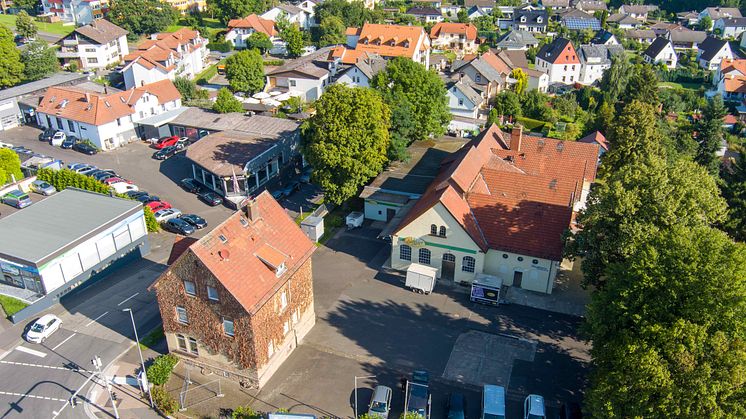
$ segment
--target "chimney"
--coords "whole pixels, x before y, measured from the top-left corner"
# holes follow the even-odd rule
[[[522,140],[522,134],[523,126],[516,124],[518,125],[514,125],[511,131],[510,142],[509,146],[510,150],[516,151],[520,151],[521,144]]]
[[[247,204],[244,208],[245,214],[247,219],[252,223],[256,221],[260,218],[259,209],[255,199],[252,199],[247,202]]]
[[[89,92],[85,92],[85,101],[86,103],[90,103],[90,94]]]

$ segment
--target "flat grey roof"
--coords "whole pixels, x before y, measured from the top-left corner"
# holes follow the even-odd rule
[[[74,81],[87,79],[87,75],[79,73],[63,72],[58,72],[46,78],[1,90],[0,91],[0,100],[3,100],[31,93],[57,85]]]
[[[290,120],[259,115],[247,116],[242,113],[229,113],[221,114],[206,110],[190,107],[171,121],[170,124],[196,128],[214,131],[225,131],[229,130],[238,131],[269,137],[276,137],[293,135],[301,123]]]
[[[64,250],[81,239],[130,215],[142,210],[142,204],[137,201],[111,197],[102,194],[69,188],[35,203],[0,220],[0,256],[11,260],[28,262],[37,264]]]

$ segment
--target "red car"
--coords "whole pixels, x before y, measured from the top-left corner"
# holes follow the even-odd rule
[[[109,185],[116,183],[124,182],[128,184],[133,184],[133,182],[119,177],[113,177],[102,180],[104,181],[102,182],[106,184]]]
[[[157,149],[161,149],[165,147],[174,145],[179,141],[180,137],[176,135],[168,137],[164,137],[159,140],[155,143],[154,142],[153,147]]]
[[[154,213],[160,210],[173,208],[172,207],[168,202],[164,201],[154,201],[144,204],[147,206],[151,209],[153,213]]]

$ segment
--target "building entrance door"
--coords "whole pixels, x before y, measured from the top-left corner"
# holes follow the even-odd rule
[[[390,221],[396,214],[396,210],[389,208],[387,208],[386,211],[386,221]]]
[[[514,287],[521,288],[523,272],[518,271],[514,271],[513,284]]]
[[[455,255],[448,253],[444,254],[442,259],[441,274],[441,279],[446,279],[452,281],[454,280],[455,264]]]

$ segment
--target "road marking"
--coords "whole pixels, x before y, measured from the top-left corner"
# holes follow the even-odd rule
[[[107,314],[108,314],[108,311],[106,311],[106,312],[96,318],[92,320],[88,323],[87,322],[86,327],[90,326],[92,324],[97,321],[101,318]]]
[[[121,306],[123,304],[127,301],[133,298],[138,295],[139,295],[139,292],[136,293],[122,301],[118,304],[117,305],[117,306]]]
[[[18,346],[14,349],[16,350],[30,354],[43,358],[47,356],[47,354],[43,352],[30,349],[22,346]]]
[[[63,370],[72,372],[76,372],[80,370],[77,370],[72,368],[55,366],[36,364],[18,362],[6,361],[0,361],[0,364],[16,365],[39,368],[58,370]]]
[[[64,399],[54,398],[52,397],[40,396],[29,394],[6,392],[0,391],[0,395],[5,395],[17,397],[31,398],[38,399],[56,401],[62,402],[66,402],[68,400]]]
[[[69,336],[69,337],[65,339],[54,347],[52,348],[53,352],[55,350],[65,343],[77,334],[78,333],[73,333],[73,334]]]

